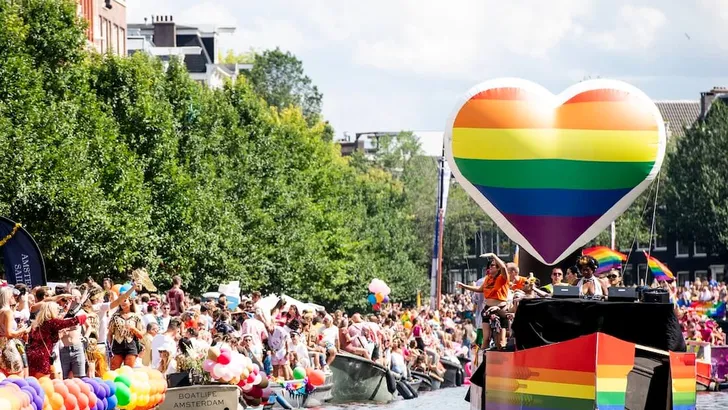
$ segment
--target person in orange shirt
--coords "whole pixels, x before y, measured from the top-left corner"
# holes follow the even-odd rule
[[[508,275],[508,279],[510,283],[510,289],[514,291],[519,290],[523,290],[524,286],[528,283],[528,279],[522,276],[519,276],[519,269],[517,265],[512,262],[506,263],[506,270]]]
[[[509,326],[509,320],[507,314],[507,303],[509,288],[509,282],[506,270],[506,264],[493,253],[488,253],[480,256],[489,259],[488,270],[487,268],[485,279],[480,286],[472,286],[457,282],[456,286],[461,289],[473,292],[478,292],[483,294],[485,301],[485,307],[481,313],[483,320],[482,324],[483,336],[483,349],[488,349],[490,342],[491,335],[490,318],[494,313],[499,319],[501,327],[498,333],[496,344],[496,348],[505,350],[507,330]]]

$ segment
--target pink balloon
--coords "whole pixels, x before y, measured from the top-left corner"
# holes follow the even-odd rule
[[[212,375],[214,379],[220,379],[223,374],[224,370],[224,368],[221,364],[217,363],[219,364],[215,364],[212,370],[211,375]]]
[[[252,367],[253,367],[253,371],[256,373],[258,373],[260,370],[259,366],[257,364],[253,364]]]
[[[209,359],[206,359],[203,363],[203,370],[204,370],[209,373],[211,373],[213,368],[214,367],[216,363],[213,361]]]
[[[231,360],[231,353],[228,349],[227,351],[222,351],[218,358],[218,363],[223,365],[227,365],[230,364]]]

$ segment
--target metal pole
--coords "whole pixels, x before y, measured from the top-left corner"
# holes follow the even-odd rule
[[[441,301],[442,291],[442,276],[443,242],[444,221],[442,208],[440,208],[438,216],[439,226],[438,238],[439,242],[438,248],[437,263],[437,285],[436,304],[435,308],[439,309]]]
[[[612,250],[616,250],[616,228],[615,221],[612,221],[611,226],[611,248]]]

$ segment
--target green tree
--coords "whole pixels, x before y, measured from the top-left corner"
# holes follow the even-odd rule
[[[224,54],[221,50],[218,55],[218,61],[223,64],[253,64],[255,60],[257,53],[252,47],[248,52],[235,53],[235,51],[229,48]]]
[[[675,151],[669,154],[670,165],[667,175],[670,182],[666,191],[666,220],[670,221],[667,228],[682,240],[692,240],[704,243],[712,247],[711,251],[726,255],[728,248],[728,158],[724,155],[728,150],[728,108],[722,101],[715,101],[712,106],[705,120],[700,121],[693,127],[686,130],[685,136],[678,141]]]
[[[175,273],[183,277],[188,290],[198,294],[229,280],[239,280],[244,291],[283,292],[332,307],[366,308],[367,282],[376,276],[390,283],[393,300],[411,301],[426,284],[427,263],[422,224],[432,224],[434,208],[417,202],[428,199],[434,205],[431,159],[422,157],[415,147],[402,151],[397,170],[359,156],[342,159],[330,125],[311,118],[311,95],[320,102],[320,95],[303,76],[300,61],[279,51],[263,53],[271,64],[263,72],[213,91],[192,81],[180,60],[173,59],[166,70],[157,59],[138,53],[131,58],[97,54],[85,49],[84,24],[77,19],[74,0],[25,0],[0,3],[0,168],[0,212],[24,224],[39,242],[48,268],[49,280],[81,280],[88,276],[109,276],[123,282],[132,268],[148,267],[154,281],[163,289]],[[275,82],[269,95],[256,79]],[[294,84],[288,97],[283,96],[287,84]],[[279,96],[277,105],[266,99]]]
[[[256,93],[265,99],[267,103],[279,109],[291,107],[300,107],[309,125],[312,125],[320,120],[323,96],[305,73],[303,67],[303,63],[290,52],[284,52],[276,48],[255,55],[252,69],[246,74]]]

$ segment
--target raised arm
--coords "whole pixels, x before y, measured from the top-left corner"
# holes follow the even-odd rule
[[[132,280],[130,288],[123,294],[122,294],[112,302],[110,304],[110,310],[112,310],[116,308],[127,299],[131,296],[131,295],[136,289],[136,284]]]
[[[460,282],[456,282],[456,287],[462,289],[473,292],[475,292],[479,293],[483,291],[483,286],[484,288],[485,281],[483,281],[480,286],[478,286],[466,285]]]

